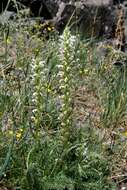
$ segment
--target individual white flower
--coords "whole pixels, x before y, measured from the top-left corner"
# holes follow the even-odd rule
[[[37,109],[33,109],[32,111],[34,114],[38,112],[38,110]]]
[[[58,76],[63,77],[64,76],[64,72],[63,71],[59,71]]]
[[[60,69],[64,67],[62,64],[60,64],[56,66],[58,67],[56,68]]]
[[[39,64],[39,66],[44,67],[45,65],[45,61],[40,61]]]

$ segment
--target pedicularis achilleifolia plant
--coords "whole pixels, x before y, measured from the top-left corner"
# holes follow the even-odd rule
[[[42,118],[42,114],[44,110],[45,96],[45,89],[46,81],[47,71],[45,67],[45,61],[40,61],[40,59],[34,59],[32,60],[31,69],[32,67],[31,72],[32,84],[33,88],[32,101],[33,110],[32,108],[33,115],[32,113],[32,119],[36,127],[39,127],[41,124]]]
[[[71,34],[68,28],[66,28],[63,34],[60,38],[59,43],[59,64],[57,65],[58,69],[59,88],[61,93],[60,98],[61,104],[61,108],[59,117],[61,122],[61,126],[66,127],[68,127],[72,125],[72,103],[73,99],[72,99],[73,81],[73,77],[72,72],[74,64],[74,56],[75,50],[76,40],[75,36],[71,36]]]

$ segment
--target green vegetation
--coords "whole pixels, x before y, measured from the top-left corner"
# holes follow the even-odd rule
[[[125,67],[117,68],[111,63],[118,59],[126,59],[125,55],[118,52],[111,47],[104,47],[108,53],[106,56],[99,56],[97,45],[90,40],[80,39],[80,35],[73,36],[67,27],[60,37],[53,31],[49,36],[50,28],[49,24],[45,35],[40,35],[40,25],[38,32],[33,30],[34,27],[22,19],[22,21],[12,21],[0,25],[0,176],[1,184],[5,184],[10,185],[22,190],[117,190],[117,184],[114,179],[118,182],[123,170],[126,158],[126,139],[127,91],[127,73]]]

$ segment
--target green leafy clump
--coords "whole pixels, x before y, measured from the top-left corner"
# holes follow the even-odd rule
[[[109,166],[101,151],[101,145],[97,141],[95,146],[91,144],[89,134],[86,132],[79,130],[75,130],[74,134],[70,134],[70,137],[67,143],[63,143],[63,138],[58,132],[57,136],[49,135],[51,136],[45,136],[37,143],[35,145],[28,155],[27,166],[27,172],[26,176],[29,189],[50,190],[80,190],[84,189],[93,190],[99,190],[103,189],[107,190],[113,188],[113,187],[107,179],[110,173]]]

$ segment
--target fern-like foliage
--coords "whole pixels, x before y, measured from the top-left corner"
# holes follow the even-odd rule
[[[62,136],[59,135],[61,134],[46,136],[41,140],[37,143],[35,145],[29,156],[27,172],[27,179],[29,186],[29,190],[89,190],[102,190],[102,189],[106,190],[113,189],[113,187],[107,179],[110,173],[108,164],[106,160],[102,155],[100,149],[101,151],[101,146],[98,141],[91,144],[91,140],[88,135],[81,131],[77,130],[77,132],[71,134],[68,143],[64,144],[62,140]]]

